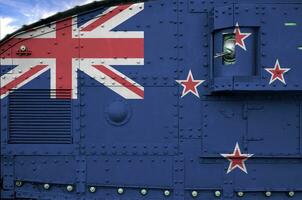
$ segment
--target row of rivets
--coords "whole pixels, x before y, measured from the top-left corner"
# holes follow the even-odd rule
[[[191,194],[193,198],[194,196],[194,198],[198,196],[198,192],[196,191],[192,191]],[[216,196],[214,197],[219,197],[221,196],[221,192],[219,191],[215,191],[214,195]],[[239,191],[238,193],[237,191],[237,195],[238,197],[242,197],[244,196],[244,192]],[[267,191],[266,193],[265,191],[265,196],[267,197],[271,197],[272,195],[273,194],[269,191]],[[295,193],[294,191],[290,191],[289,193],[288,191],[288,196],[292,197],[296,194]]]
[[[198,196],[198,192],[196,191],[192,191],[191,194],[193,198],[194,196],[194,198]],[[221,196],[221,192],[219,191],[215,191],[215,194],[214,192],[215,197],[220,197]]]
[[[66,189],[68,192],[72,192],[74,189],[75,188],[71,185],[67,185],[66,188]],[[15,182],[15,184],[17,187],[21,187],[23,184],[23,182],[18,180]],[[50,188],[50,184],[46,183],[44,185],[43,183],[43,187],[45,190],[49,190]]]
[[[147,189],[141,189],[140,192],[142,196],[143,194],[143,196],[147,195],[148,192]],[[91,193],[95,193],[96,191],[96,187],[91,186],[90,188],[89,186],[89,190]],[[122,188],[118,188],[117,191],[118,194],[122,195],[124,193],[124,189]],[[170,191],[169,190],[165,190],[164,193],[165,196],[169,196],[170,195]]]
[[[147,195],[148,191],[145,189],[141,189],[140,192],[142,196]],[[73,187],[72,185],[68,185],[66,188],[68,192],[72,192],[74,188]],[[21,187],[23,184],[23,182],[18,180],[15,183],[15,184],[17,187]],[[122,194],[124,193],[124,189],[122,188],[118,188],[117,191],[117,193],[121,195]],[[215,197],[220,197],[221,195],[221,191],[215,191],[214,193]],[[89,187],[89,191],[92,193],[94,193],[96,192],[96,188],[92,186],[93,187]],[[171,194],[169,190],[166,190],[163,192],[164,196],[170,196],[170,194]],[[242,197],[244,196],[244,192],[240,191],[236,193],[238,197]],[[198,192],[196,191],[192,191],[191,194],[194,198],[198,196]],[[266,191],[265,194],[266,197],[270,197],[272,196],[272,192],[268,191]],[[46,183],[43,186],[44,189],[46,190],[50,189],[50,185]],[[288,196],[293,197],[295,194],[295,192],[293,191],[289,191],[288,194]]]

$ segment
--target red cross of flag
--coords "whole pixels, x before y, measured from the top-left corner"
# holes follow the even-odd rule
[[[114,65],[124,66],[131,65],[144,65],[144,31],[112,31],[118,26],[140,12],[145,8],[143,3],[134,4],[115,6],[110,8],[96,17],[81,25],[77,23],[78,17],[70,18],[62,21],[58,21],[46,27],[35,29],[12,38],[6,45],[2,46],[0,53],[1,57],[1,65],[13,65],[17,67],[1,76],[1,98],[7,96],[10,90],[20,88],[46,71],[50,70],[50,89],[54,89],[58,93],[52,98],[77,98],[77,72],[80,70],[126,99],[144,99],[144,88],[140,85],[112,67]],[[22,56],[17,53],[19,51],[20,45],[24,45],[31,51],[31,55],[26,56]],[[68,94],[60,94],[59,90],[67,90]],[[12,47],[8,44],[17,44]]]

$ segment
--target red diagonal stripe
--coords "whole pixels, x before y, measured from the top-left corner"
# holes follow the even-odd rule
[[[144,98],[144,91],[142,90],[138,87],[132,85],[132,83],[119,76],[119,75],[102,65],[93,65],[93,67],[94,67],[111,78],[125,87],[136,94],[142,98]]]
[[[25,58],[56,58],[64,56],[64,58],[69,59],[82,57],[80,58],[144,58],[144,38],[85,38],[81,39],[81,49],[79,50],[79,39],[67,39],[58,45],[53,45],[60,40],[58,39],[35,38],[35,39],[26,40],[21,43],[26,46],[31,50],[31,54]],[[17,53],[21,44],[13,47],[10,53],[12,53],[6,57],[9,58],[24,58],[24,56],[17,55]]]
[[[1,88],[0,89],[0,95],[2,95],[6,93],[11,89],[15,88],[16,87],[21,83],[32,76],[39,72],[47,66],[48,65],[37,65],[14,80],[9,83],[5,86]]]
[[[91,31],[98,27],[99,26],[103,24],[107,21],[109,20],[118,14],[131,6],[131,4],[129,5],[123,5],[119,6],[108,13],[102,16],[98,19],[92,23],[81,30],[82,31]]]

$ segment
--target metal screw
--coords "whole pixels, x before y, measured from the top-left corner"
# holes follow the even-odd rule
[[[117,194],[123,194],[124,193],[124,189],[122,188],[118,188],[117,192],[119,193]]]
[[[288,191],[288,195],[291,197],[292,197],[296,194],[295,193],[294,191],[290,191],[289,193]]]
[[[96,192],[96,188],[92,186],[92,187],[89,188],[89,191],[92,193]]]
[[[72,185],[68,185],[66,188],[68,192],[74,191],[73,190],[73,186]]]
[[[22,181],[16,181],[15,185],[18,187],[21,187],[23,185]]]
[[[20,51],[25,52],[27,49],[28,48],[24,45],[21,45],[20,47]]]
[[[143,196],[147,194],[149,192],[145,189],[141,189],[140,193],[142,194],[140,195],[144,195]]]
[[[241,191],[237,193],[238,198],[239,197],[243,197],[244,196],[244,192],[241,192]]]
[[[165,190],[164,193],[165,196],[170,196],[170,191],[169,190]]]
[[[196,191],[192,191],[191,193],[192,197],[197,197],[198,196],[198,192]]]
[[[265,194],[265,196],[269,197],[273,194],[269,191],[267,191]]]
[[[219,191],[215,191],[215,195],[216,197],[220,197],[221,196],[221,192]]]
[[[43,185],[43,187],[46,191],[47,190],[50,188],[50,185],[46,183],[46,184]]]

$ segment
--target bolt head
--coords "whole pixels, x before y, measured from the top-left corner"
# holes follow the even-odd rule
[[[21,45],[20,47],[20,51],[25,52],[27,49],[28,48],[24,45]]]
[[[170,191],[169,190],[165,190],[164,192],[164,196],[170,196]]]
[[[140,193],[143,195],[145,195],[149,192],[145,189],[141,189]]]
[[[73,190],[73,186],[72,185],[68,185],[66,188],[68,192],[74,191]]]
[[[221,192],[219,191],[215,191],[215,195],[216,197],[220,197],[221,196]]]
[[[291,197],[292,197],[296,194],[295,193],[294,191],[290,191],[289,193],[288,191],[288,195]]]
[[[268,192],[265,192],[265,196],[269,197],[273,195],[272,194],[270,191],[266,191]]]
[[[240,192],[242,191],[238,192],[237,193],[238,198],[239,197],[243,197],[244,196],[244,192]]]
[[[43,187],[46,191],[47,190],[50,188],[50,185],[46,183],[46,184],[43,185]]]
[[[96,188],[92,186],[92,187],[89,188],[89,190],[91,193],[95,193],[96,192]]]
[[[23,185],[22,181],[16,181],[15,184],[17,187],[21,187]]]
[[[118,188],[117,192],[119,193],[117,194],[123,194],[124,193],[124,189],[122,188]]]
[[[196,191],[192,191],[191,193],[192,197],[197,197],[198,196],[198,192]]]

